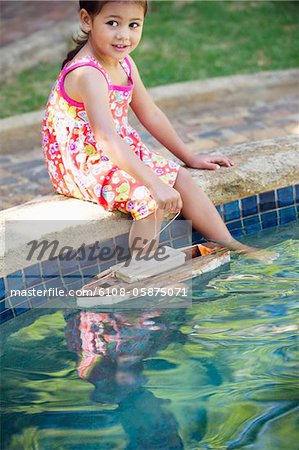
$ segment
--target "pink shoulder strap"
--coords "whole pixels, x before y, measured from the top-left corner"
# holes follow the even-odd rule
[[[131,63],[128,57],[125,57],[124,59],[124,63],[125,61],[127,68],[128,66],[128,74],[131,79],[132,73],[132,68]]]
[[[62,94],[68,101],[70,103],[74,106],[82,106],[82,104],[73,100],[69,98],[65,91],[64,86],[64,80],[67,74],[76,69],[79,67],[83,67],[88,66],[93,67],[100,71],[104,77],[108,85],[109,90],[111,85],[110,83],[107,75],[105,71],[100,65],[97,61],[92,58],[87,56],[88,57],[83,57],[73,61],[71,64],[68,64],[62,69],[59,81],[60,90]]]

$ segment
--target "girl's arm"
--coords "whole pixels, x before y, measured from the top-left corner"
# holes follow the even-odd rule
[[[130,148],[128,144],[117,134],[109,105],[109,93],[107,83],[102,75],[99,74],[98,70],[92,67],[82,67],[74,72],[77,77],[76,85],[83,103],[95,138],[98,145],[114,164],[120,167],[149,188],[156,182],[156,175],[146,166],[145,166]]]
[[[95,138],[98,145],[113,163],[121,169],[125,171],[148,188],[151,192],[159,208],[169,210],[173,209],[178,210],[181,204],[181,200],[179,194],[172,188],[164,183],[149,167],[145,165],[124,140],[116,133],[115,124],[111,112],[109,104],[109,92],[107,82],[97,69],[90,67],[82,67],[73,72],[75,76],[74,82],[78,93],[84,104],[87,115]]]
[[[144,127],[164,146],[182,161],[189,167],[213,169],[219,168],[220,165],[230,166],[234,164],[225,157],[220,156],[200,155],[192,153],[180,138],[164,113],[158,107],[154,102],[148,93],[141,79],[137,68],[131,56],[130,60],[132,67],[132,75],[134,82],[134,88],[132,101],[130,106]]]

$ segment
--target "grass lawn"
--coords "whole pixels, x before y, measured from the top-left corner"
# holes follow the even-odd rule
[[[299,4],[295,1],[255,1],[245,2],[223,1],[192,1],[183,3],[172,1],[153,1],[151,5],[151,10],[146,20],[143,38],[140,45],[133,54],[145,84],[148,87],[183,81],[245,73],[299,67]],[[42,64],[18,74],[15,78],[2,85],[0,91],[2,108],[0,113],[2,118],[43,108],[45,104],[52,85],[59,72],[61,62],[54,62],[50,64]]]

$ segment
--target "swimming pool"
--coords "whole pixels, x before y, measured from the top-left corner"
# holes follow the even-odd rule
[[[293,450],[299,438],[295,420],[299,402],[296,396],[296,382],[298,333],[297,314],[298,287],[299,222],[269,229],[243,239],[244,242],[278,250],[281,256],[270,266],[233,256],[232,263],[203,284],[200,278],[193,282],[193,307],[158,311],[154,306],[149,310],[115,311],[35,310],[31,320],[23,321],[13,333],[7,333],[1,358],[3,415],[2,428],[2,448],[6,450],[35,449],[85,450],[104,449],[218,449]]]

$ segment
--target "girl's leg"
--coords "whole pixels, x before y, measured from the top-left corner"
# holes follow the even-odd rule
[[[185,219],[192,220],[192,226],[198,231],[207,239],[224,242],[230,241],[233,239],[225,224],[223,222],[214,205],[205,192],[196,184],[187,170],[181,167],[178,174],[174,187],[180,194],[182,199],[183,205],[182,213]]]
[[[204,191],[196,184],[187,170],[181,167],[178,174],[174,187],[180,194],[183,202],[182,215],[188,220],[192,220],[192,226],[203,235],[206,239],[221,243],[228,248],[243,254],[251,254],[255,253],[257,258],[263,260],[275,257],[274,253],[271,257],[268,251],[268,256],[258,255],[256,253],[261,251],[255,248],[249,247],[239,242],[233,238],[212,202]]]
[[[130,230],[129,237],[129,248],[132,257],[138,253],[139,257],[146,254],[150,251],[148,250],[154,251],[158,247],[159,241],[159,235],[155,238],[154,242],[150,243],[145,247],[146,243],[152,240],[157,232],[159,233],[161,225],[163,218],[163,210],[157,209],[155,214],[152,214],[143,219],[138,220],[133,222]]]

